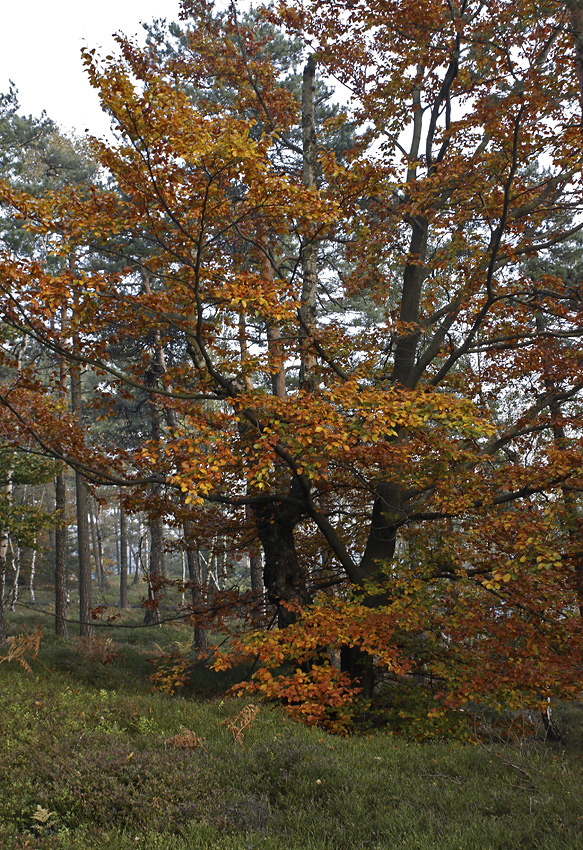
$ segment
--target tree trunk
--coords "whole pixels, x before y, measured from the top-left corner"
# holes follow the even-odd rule
[[[163,526],[162,520],[158,517],[152,517],[149,524],[150,532],[150,554],[148,574],[148,604],[145,610],[144,624],[149,626],[160,624],[160,604],[161,598],[159,580],[165,576],[165,560]]]
[[[251,586],[252,592],[259,594],[263,594],[265,590],[263,578],[263,564],[261,554],[260,552],[254,550],[249,553],[249,562]]]
[[[8,532],[4,529],[0,529],[0,645],[4,645],[6,641],[5,601],[6,572],[8,545]]]
[[[579,87],[579,96],[581,108],[581,127],[583,132],[583,4],[582,0],[566,0],[565,4],[569,12],[570,20],[570,27],[575,49],[575,66]]]
[[[311,339],[315,331],[318,245],[314,238],[303,245],[301,255],[303,281],[299,314],[301,326],[300,331],[300,385],[310,391],[316,387],[315,362]],[[315,106],[314,102],[316,65],[314,57],[310,56],[303,71],[302,100],[303,173],[304,187],[316,190],[317,182],[317,148],[315,126]]]
[[[271,504],[253,507],[258,533],[264,550],[264,580],[269,601],[277,607],[279,628],[283,628],[296,620],[295,607],[308,605],[311,601],[307,588],[307,570],[299,563],[294,538],[294,529],[301,517],[295,506]]]
[[[140,518],[138,528],[138,547],[134,554],[135,571],[132,584],[136,585],[140,583],[142,575],[147,573],[147,564],[149,559],[148,536],[143,534],[143,526]],[[147,551],[144,557],[143,551],[145,547]]]
[[[55,505],[57,520],[55,531],[55,634],[68,639],[67,612],[67,577],[66,573],[67,555],[67,527],[65,514],[66,510],[66,486],[64,469],[55,478]]]
[[[76,496],[77,533],[78,563],[79,605],[80,636],[89,636],[93,634],[90,611],[91,605],[91,583],[92,575],[90,549],[89,507],[89,496],[86,482],[82,475],[76,470],[75,474]],[[80,426],[82,414],[81,380],[80,369],[76,363],[70,367],[71,393],[71,404],[73,413]]]
[[[37,548],[32,548],[30,570],[29,589],[30,601],[33,605],[36,602],[34,585],[36,573]]]
[[[392,560],[395,552],[397,532],[401,522],[401,488],[396,484],[388,482],[378,485],[376,491],[371,526],[364,554],[360,564],[363,579],[373,579],[378,572]],[[357,647],[344,646],[341,651],[341,670],[359,682],[364,697],[372,697],[375,682],[374,669],[374,661],[371,655],[363,652]],[[390,588],[366,596],[365,603],[372,608],[388,603],[390,596]]]
[[[185,545],[185,554],[189,580],[191,587],[191,599],[194,612],[202,610],[206,602],[204,588],[206,577],[202,573],[201,565],[196,552],[192,522],[184,519],[183,526]],[[200,652],[208,650],[208,638],[207,629],[199,623],[194,623],[193,649]]]
[[[9,544],[9,530],[7,526],[0,528],[0,645],[4,645],[6,642],[5,599],[7,559]],[[8,469],[6,480],[0,487],[0,494],[5,499],[8,507],[12,499],[12,471]]]
[[[15,611],[19,593],[19,584],[21,569],[22,550],[20,546],[14,547],[11,539],[10,543],[10,547],[12,555],[12,565],[14,574],[13,583],[10,599],[10,611]]]
[[[103,552],[101,532],[98,515],[94,508],[94,500],[90,500],[89,506],[90,528],[96,574],[100,591],[104,592],[107,588],[108,584],[103,565]]]
[[[120,525],[119,550],[120,554],[120,605],[121,609],[128,609],[128,544],[127,519],[125,511],[120,507],[119,517]]]
[[[75,472],[76,492],[78,562],[79,604],[80,636],[91,636],[94,630],[91,625],[91,573],[90,540],[88,508],[89,497],[86,483],[82,475]]]
[[[89,496],[85,480],[79,471],[75,471],[77,526],[79,602],[80,636],[89,636],[93,634],[90,611],[91,605],[91,569],[90,546],[89,513]],[[77,361],[71,363],[69,369],[71,404],[71,409],[79,429],[83,432],[81,368]],[[73,351],[77,352],[80,346],[78,335],[74,333],[72,337]],[[74,257],[70,257],[69,263],[72,273],[75,269]]]

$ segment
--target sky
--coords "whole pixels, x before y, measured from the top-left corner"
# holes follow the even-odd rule
[[[73,0],[4,0],[0,14],[0,92],[7,92],[11,79],[18,89],[21,113],[39,116],[43,110],[66,132],[82,135],[87,128],[94,135],[107,134],[110,120],[101,112],[97,95],[87,81],[81,64],[80,51],[82,46],[96,47],[104,56],[115,48],[111,34],[120,31],[129,36],[142,35],[141,21],[149,22],[155,18],[178,19],[179,0]]]

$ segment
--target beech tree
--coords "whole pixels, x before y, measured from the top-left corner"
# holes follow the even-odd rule
[[[579,684],[583,586],[579,510],[582,468],[579,398],[583,387],[577,342],[583,331],[579,277],[528,274],[528,260],[549,258],[581,229],[581,139],[575,47],[563,5],[555,3],[341,2],[291,3],[264,10],[264,27],[248,26],[235,9],[218,14],[206,0],[182,3],[181,51],[170,52],[154,37],[145,48],[119,37],[119,55],[101,60],[87,50],[83,61],[118,136],[115,144],[92,140],[92,151],[111,181],[86,195],[71,186],[38,199],[5,186],[1,193],[17,218],[44,236],[56,256],[77,258],[74,269],[2,258],[2,310],[6,321],[97,376],[93,405],[113,415],[117,398],[145,397],[158,418],[156,432],[137,449],[84,440],[80,421],[64,423],[49,392],[24,378],[3,405],[39,444],[96,481],[136,488],[156,487],[198,536],[218,521],[241,549],[255,531],[263,549],[265,587],[279,617],[279,631],[243,635],[236,651],[263,661],[252,686],[286,701],[311,721],[340,727],[359,691],[370,698],[380,676],[390,685],[395,706],[414,680],[428,699],[425,718],[472,700],[510,705],[573,693]],[[285,28],[305,44],[301,101],[268,51],[274,28]],[[339,79],[347,95],[346,111],[317,128],[317,75]],[[54,304],[75,301],[67,334],[53,319]],[[334,151],[334,132],[349,125],[358,129],[349,150]],[[95,271],[90,259],[98,255],[116,257],[117,271]],[[119,341],[140,341],[135,358],[118,358]],[[342,670],[330,663],[325,649],[342,650]],[[286,659],[296,672],[272,673]]]

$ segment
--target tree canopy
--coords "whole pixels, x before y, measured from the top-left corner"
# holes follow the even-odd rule
[[[148,493],[160,512],[191,524],[201,538],[219,524],[239,551],[260,540],[268,599],[277,612],[279,630],[243,632],[219,667],[241,656],[262,660],[251,686],[284,701],[310,721],[343,727],[357,699],[373,699],[383,686],[398,717],[413,711],[433,720],[470,701],[510,706],[575,693],[580,685],[583,570],[580,512],[583,475],[580,338],[583,332],[580,262],[582,142],[575,40],[563,5],[552,2],[286,2],[242,16],[234,5],[220,13],[207,0],[183,1],[180,25],[168,32],[151,28],[145,47],[119,36],[117,55],[103,58],[86,49],[83,62],[116,134],[116,141],[90,140],[99,171],[85,180],[36,193],[4,180],[0,195],[6,215],[42,240],[45,254],[22,256],[5,240],[0,258],[0,307],[6,325],[54,357],[79,365],[91,384],[90,406],[104,422],[147,403],[152,426],[139,440],[120,440],[116,428],[95,427],[64,411],[57,370],[39,372],[34,356],[14,361],[1,391],[3,439],[29,441],[97,483],[122,485],[131,494]],[[341,86],[343,106],[329,107],[332,81]]]

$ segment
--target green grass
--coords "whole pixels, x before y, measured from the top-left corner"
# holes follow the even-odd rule
[[[199,668],[186,698],[150,692],[146,657],[153,635],[138,631],[125,633],[118,660],[104,667],[98,661],[84,662],[68,643],[46,635],[39,658],[51,672],[34,661],[32,675],[11,664],[0,664],[0,846],[5,850],[82,850],[122,850],[141,847],[150,850],[249,850],[335,850],[340,848],[430,850],[580,850],[583,832],[582,761],[580,754],[580,711],[571,706],[569,721],[575,731],[570,751],[526,739],[514,744],[465,745],[442,742],[419,744],[380,732],[344,740],[298,725],[274,708],[263,706],[243,735],[244,747],[236,742],[227,725],[244,708],[244,701],[207,697],[218,690],[219,682]],[[186,728],[196,734],[196,746],[184,749],[171,740]],[[183,631],[159,629],[153,639],[162,646],[184,636]],[[47,812],[45,825],[33,818],[39,807]],[[14,632],[23,626],[12,622]]]

